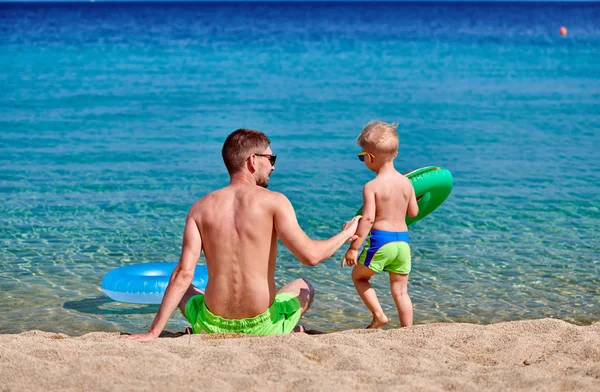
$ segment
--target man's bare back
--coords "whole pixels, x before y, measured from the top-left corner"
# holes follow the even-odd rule
[[[263,312],[272,304],[276,294],[274,277],[277,248],[277,236],[274,229],[274,218],[276,197],[275,193],[255,185],[243,185],[227,187],[209,194],[195,204],[190,212],[198,227],[202,239],[203,247],[210,278],[206,287],[205,296],[206,305],[213,313],[223,317],[236,319],[252,317]]]

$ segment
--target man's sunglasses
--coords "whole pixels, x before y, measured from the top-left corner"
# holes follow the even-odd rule
[[[276,161],[277,155],[275,154],[253,154],[256,156],[264,157],[268,157],[270,162],[272,166],[274,166]]]
[[[364,162],[365,160],[365,156],[368,155],[373,159],[375,158],[374,154],[367,152],[364,151],[357,154],[358,158],[361,162]]]

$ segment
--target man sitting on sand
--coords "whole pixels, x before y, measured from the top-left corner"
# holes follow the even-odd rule
[[[158,312],[148,332],[124,337],[133,340],[149,341],[159,336],[177,305],[190,322],[194,333],[240,333],[260,335],[282,334],[301,330],[297,325],[300,318],[307,310],[314,298],[313,287],[304,279],[297,279],[276,291],[274,278],[278,238],[305,265],[313,266],[329,258],[347,241],[354,239],[359,217],[354,218],[345,224],[341,232],[327,240],[312,240],[301,229],[290,201],[283,195],[266,189],[277,156],[271,151],[269,138],[261,132],[240,128],[228,136],[222,150],[223,159],[230,176],[230,185],[208,194],[193,205],[187,217],[180,260],[172,275]],[[208,281],[205,293],[191,285],[196,265],[202,251],[204,251],[208,270]]]

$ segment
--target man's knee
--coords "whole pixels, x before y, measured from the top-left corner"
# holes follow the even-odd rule
[[[314,288],[311,283],[307,280],[303,278],[299,279],[302,280],[305,284],[307,288],[308,292],[307,293],[308,300],[307,302],[309,307],[311,305],[314,300],[315,293]]]
[[[186,292],[180,301],[178,306],[185,318],[185,310],[187,303],[192,297],[200,294],[204,294],[204,292],[196,287],[192,285],[190,285],[187,290]]]
[[[283,287],[279,292],[281,293],[283,292],[291,294],[298,298],[300,302],[302,309],[303,314],[308,310],[314,299],[314,288],[310,282],[304,278],[300,278],[293,281]]]

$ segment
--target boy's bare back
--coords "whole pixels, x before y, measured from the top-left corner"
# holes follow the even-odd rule
[[[369,193],[373,194],[375,203],[375,217],[372,229],[377,230],[392,231],[396,232],[407,231],[406,218],[407,213],[414,216],[418,211],[414,194],[414,189],[411,184],[409,179],[395,170],[384,173],[380,173],[371,181],[365,185],[364,193]]]

